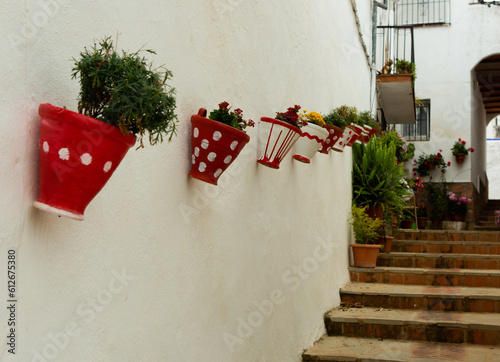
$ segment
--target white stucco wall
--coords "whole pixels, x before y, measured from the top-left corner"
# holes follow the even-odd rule
[[[489,183],[489,199],[500,199],[500,136],[495,129],[496,123],[494,119],[487,125],[487,171]]]
[[[245,116],[257,120],[295,104],[324,113],[344,103],[368,110],[370,75],[366,60],[361,52],[350,1],[219,1],[78,2],[59,0],[28,1],[3,3],[0,63],[0,119],[1,185],[0,240],[1,299],[6,302],[7,250],[17,249],[16,356],[9,354],[4,336],[0,349],[1,360],[32,361],[300,361],[300,352],[324,334],[323,313],[339,303],[338,288],[348,281],[348,244],[351,231],[346,221],[350,207],[352,150],[328,155],[318,154],[309,166],[286,158],[278,171],[257,165],[257,128],[248,132],[252,139],[216,187],[189,178],[190,115],[202,107],[212,109],[225,100],[244,110]],[[177,137],[171,143],[129,152],[109,182],[87,208],[84,222],[61,218],[33,208],[38,186],[38,104],[47,102],[75,110],[78,84],[70,78],[73,57],[96,39],[119,33],[119,47],[134,50],[145,44],[158,54],[149,58],[173,71],[180,125]],[[2,336],[9,335],[8,312],[5,308],[0,318]],[[371,5],[359,1],[360,19],[370,19]]]
[[[472,98],[476,96],[472,83],[471,70],[484,58],[500,51],[500,36],[498,32],[498,21],[500,14],[500,8],[495,6],[491,7],[476,5],[470,5],[464,1],[451,1],[451,26],[446,26],[415,28],[415,57],[417,72],[415,91],[418,98],[431,100],[431,134],[430,141],[419,141],[415,142],[417,148],[416,157],[423,152],[427,154],[434,153],[441,149],[446,160],[453,162],[446,175],[447,181],[464,182],[472,182],[478,186],[478,175],[484,180],[486,169],[485,155],[486,151],[484,119],[482,115],[482,103]],[[450,149],[458,138],[466,139],[468,145],[478,150],[461,165],[455,163]],[[483,120],[477,125],[474,120]]]

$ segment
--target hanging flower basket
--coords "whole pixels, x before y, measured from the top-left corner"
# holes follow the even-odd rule
[[[293,158],[298,161],[306,163],[310,163],[315,154],[323,147],[324,140],[328,137],[329,133],[326,129],[315,124],[309,123],[301,128],[302,133],[300,137],[295,144],[293,151]]]
[[[322,148],[320,150],[321,153],[328,154],[330,150],[334,149],[335,151],[339,152],[343,152],[343,146],[336,146],[337,143],[343,139],[343,135],[344,133],[343,129],[336,126],[327,123],[324,127],[328,132],[328,137],[324,140]]]
[[[463,164],[465,159],[466,154],[462,153],[460,154],[455,155],[456,163],[459,164]]]
[[[39,167],[40,188],[38,197],[34,204],[37,208],[63,216],[83,221],[85,208],[104,186],[128,151],[135,143],[136,138],[133,134],[123,135],[117,127],[87,116],[48,104],[40,104],[39,113],[41,117],[40,136]]]
[[[249,141],[250,137],[244,132],[223,123],[206,118],[207,110],[201,107],[198,114],[191,117],[192,129],[191,136],[191,162],[192,164],[189,176],[211,184],[216,185],[220,176],[230,165]]]
[[[273,168],[278,169],[281,161],[291,149],[300,136],[302,131],[298,128],[286,122],[266,117],[262,117],[259,123],[259,157],[258,162],[263,165]]]

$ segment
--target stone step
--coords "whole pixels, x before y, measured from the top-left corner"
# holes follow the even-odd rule
[[[351,305],[358,304],[367,307],[398,309],[413,309],[470,312],[493,313],[500,313],[500,289],[495,288],[428,286],[387,284],[365,283],[349,283],[340,289],[341,300]]]
[[[495,361],[500,361],[500,349],[491,346],[425,342],[368,339],[364,338],[332,337],[325,335],[309,349],[303,353],[302,358],[303,362],[334,361],[361,361],[365,362],[372,361],[383,361],[387,362],[398,361],[416,361],[420,362],[429,361],[462,361],[466,362]]]
[[[410,285],[445,286],[483,287],[492,288],[500,288],[500,270],[484,270],[462,269],[433,269],[411,268],[384,267],[366,268],[361,268],[349,267],[350,279],[353,282],[368,283],[380,283]]]
[[[345,308],[339,307],[325,314],[325,324],[328,336],[337,336],[384,339],[455,343],[464,343],[486,345],[500,345],[500,314],[430,311],[396,310],[369,308]]]
[[[494,242],[461,241],[445,241],[405,240],[394,240],[392,243],[392,252],[430,253],[447,253],[470,254],[477,254],[500,255],[500,243]]]
[[[389,253],[379,253],[377,260],[377,266],[423,268],[432,268],[441,269],[445,268],[460,269],[499,269],[500,263],[500,255],[470,254],[452,254],[430,253],[416,253],[393,252]]]
[[[416,240],[439,241],[477,241],[500,242],[500,234],[498,231],[478,230],[465,230],[459,231],[437,230],[402,230],[396,235],[395,239],[400,240]]]
[[[489,226],[479,225],[475,225],[474,228],[474,230],[481,231],[493,231],[500,232],[500,227],[495,225],[496,226]]]

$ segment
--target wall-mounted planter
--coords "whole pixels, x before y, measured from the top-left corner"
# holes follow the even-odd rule
[[[334,125],[326,124],[324,128],[329,132],[328,136],[323,143],[323,145],[319,152],[327,154],[333,149],[338,152],[343,152],[343,148],[341,145],[337,146],[335,145],[343,139],[344,130]]]
[[[460,154],[455,155],[455,159],[457,164],[463,164],[465,159],[466,154],[462,153]]]
[[[309,123],[301,129],[302,133],[300,137],[295,144],[293,151],[293,158],[298,161],[306,163],[310,163],[315,154],[323,147],[324,140],[328,137],[329,133],[326,129],[315,124]]]
[[[363,141],[364,143],[368,143],[370,139],[372,132],[372,127],[371,127],[367,125],[363,126],[364,131],[363,132]]]
[[[87,116],[48,104],[40,104],[39,113],[41,117],[40,136],[39,167],[40,188],[38,198],[34,203],[35,207],[49,212],[83,221],[85,209],[90,202],[105,185],[126,154],[129,148],[135,144],[136,139],[134,135],[123,135],[117,127]]]
[[[358,139],[361,135],[362,131],[362,128],[356,125],[348,125],[345,130],[349,129],[349,137],[351,139],[347,142],[347,146],[353,147],[352,146]]]
[[[301,130],[297,127],[285,122],[275,119],[264,117],[262,117],[259,123],[259,157],[258,162],[263,165],[273,168],[278,169],[281,161],[291,149],[301,134]]]
[[[216,185],[220,176],[229,166],[233,162],[250,139],[249,135],[237,129],[225,124],[206,118],[207,110],[201,107],[197,115],[192,115],[191,120],[192,125],[191,138],[191,162],[192,164],[189,176],[211,184]]]

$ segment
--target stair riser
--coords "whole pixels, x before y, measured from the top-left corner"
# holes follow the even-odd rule
[[[335,322],[325,318],[325,323],[328,335],[333,336],[338,336],[364,338],[404,340],[423,341],[454,343],[465,343],[485,345],[500,345],[500,331],[475,329],[468,326],[454,327],[431,325],[421,325],[417,324],[405,325],[376,324],[372,323],[359,323]]]
[[[447,253],[470,254],[500,255],[500,245],[489,246],[473,245],[441,245],[419,244],[412,244],[393,242],[391,251],[396,252],[424,253]]]
[[[479,287],[500,288],[500,276],[496,276],[452,275],[454,274],[449,275],[427,274],[427,275],[411,273],[384,273],[358,272],[350,271],[350,279],[352,282],[373,283],[398,284],[405,285],[417,285],[440,286],[452,286],[475,287]]]
[[[396,267],[426,268],[443,269],[482,269],[480,270],[489,269],[499,269],[500,259],[486,259],[480,258],[476,259],[472,258],[468,259],[432,257],[418,258],[420,257],[394,257],[389,254],[380,254],[377,260],[377,266]]]
[[[489,313],[495,313],[500,312],[500,301],[484,299],[479,299],[465,298],[461,296],[454,298],[450,295],[443,295],[442,297],[412,296],[373,295],[350,294],[341,292],[341,301],[350,303],[351,305],[356,303],[368,307],[398,309],[412,309],[431,310],[454,311]]]
[[[450,232],[452,231],[444,232],[438,232],[430,230],[429,231],[407,232],[399,232],[394,239],[399,240],[412,240],[435,241],[479,241],[500,242],[500,233],[496,232]]]

